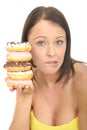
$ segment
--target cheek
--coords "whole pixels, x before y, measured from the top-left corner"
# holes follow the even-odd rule
[[[33,49],[31,50],[33,51],[31,51],[33,63],[37,66],[37,64],[40,64],[40,62],[42,58],[42,57],[39,50]]]
[[[57,51],[60,58],[63,59],[65,55],[66,49],[66,47],[61,48],[59,51]]]
[[[66,49],[65,47],[61,49],[58,53],[58,57],[60,61],[61,65],[63,63],[65,55]]]

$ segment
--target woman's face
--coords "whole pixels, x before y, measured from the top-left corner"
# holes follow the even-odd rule
[[[28,37],[28,41],[32,44],[32,52],[31,50],[33,62],[41,72],[47,75],[57,73],[60,68],[64,60],[65,53],[66,49],[66,34],[63,28],[57,24],[54,23],[50,21],[44,20],[39,21],[36,25],[35,23],[35,25],[31,30]]]

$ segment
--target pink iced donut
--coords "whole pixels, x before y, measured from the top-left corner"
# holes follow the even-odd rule
[[[12,61],[16,62],[17,61],[22,61],[20,62],[25,61],[30,61],[32,58],[32,56],[30,52],[8,52],[6,56],[7,61]]]
[[[16,87],[20,84],[21,84],[23,89],[25,86],[26,85],[32,85],[32,80],[13,80],[9,78],[7,78],[6,82],[7,80],[7,86],[9,87],[18,88]]]

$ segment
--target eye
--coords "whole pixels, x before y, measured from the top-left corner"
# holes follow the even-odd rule
[[[36,43],[40,46],[45,46],[47,44],[43,41],[40,41]]]
[[[61,40],[57,40],[56,43],[58,45],[62,45],[63,43],[63,41]]]

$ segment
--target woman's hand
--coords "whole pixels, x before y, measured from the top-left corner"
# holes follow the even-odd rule
[[[22,87],[22,84],[20,84],[16,87],[18,88],[10,87],[9,88],[9,89],[12,93],[14,90],[18,90],[16,91],[21,94],[21,93],[28,94],[32,94],[34,89],[33,83],[29,84],[24,86],[26,87]]]
[[[32,82],[32,80],[30,80],[30,83],[25,85],[25,86],[21,84],[17,84],[19,85],[15,87],[13,86],[9,87],[9,90],[12,92],[16,90],[18,92],[16,93],[25,94],[32,94],[34,90],[34,86]],[[8,78],[6,78],[5,80],[7,83]]]

